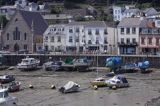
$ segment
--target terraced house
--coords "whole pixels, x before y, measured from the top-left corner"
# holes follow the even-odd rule
[[[107,25],[102,21],[90,21],[86,22],[71,22],[67,24],[63,24],[53,25],[49,26],[47,30],[45,31],[44,36],[44,42],[43,44],[45,49],[53,51],[57,51],[72,52],[93,52],[98,50],[99,51],[102,53],[109,50],[108,48],[109,44],[112,45],[116,45],[114,44],[110,44],[110,40],[108,40],[108,38],[114,35],[113,31],[109,31],[109,33],[108,34]],[[109,30],[113,30],[112,28]],[[111,43],[115,43],[113,42],[111,41]]]
[[[142,17],[140,18],[126,18],[122,19],[122,21],[118,24],[117,28],[118,34],[118,54],[138,54],[139,52],[139,33],[141,28],[145,27],[145,22],[146,20]]]
[[[36,52],[38,50],[42,49],[43,43],[43,34],[47,27],[47,23],[46,22],[39,13],[35,12],[31,12],[27,11],[18,10],[8,23],[4,29],[2,33],[2,43],[3,49],[4,49],[8,50],[12,52],[16,52],[23,49],[27,50],[31,53]]]
[[[140,43],[139,45],[140,49],[140,53],[143,54],[153,54],[151,55],[159,54],[160,52],[160,19],[147,19],[144,24],[144,27],[141,27],[140,32]]]

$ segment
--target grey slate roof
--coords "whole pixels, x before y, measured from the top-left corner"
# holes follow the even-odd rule
[[[145,19],[141,20],[141,18],[123,18],[121,22],[120,20],[120,24],[119,22],[118,27],[146,27],[146,21],[148,20]]]
[[[70,15],[64,14],[44,14],[46,15],[42,15],[44,19],[71,19],[74,18]]]
[[[87,15],[87,13],[86,9],[74,9],[70,10],[64,10],[63,12],[64,14],[68,14],[74,16],[74,17],[81,16],[83,17]]]
[[[38,35],[43,35],[44,31],[46,30],[48,26],[46,21],[44,20],[40,14],[36,12],[32,12],[19,10],[20,13],[26,22],[30,29],[31,29],[32,23],[33,21],[34,25],[34,33]]]
[[[121,22],[120,20],[120,24],[119,22],[118,27],[128,27],[139,26],[140,25],[142,20],[139,18],[123,18]]]
[[[153,8],[148,8],[143,11],[147,16],[152,15],[157,13],[157,11]]]
[[[138,9],[127,9],[123,12],[126,13],[133,13],[135,14],[141,11]]]
[[[106,25],[104,21],[87,21],[85,22],[71,22],[66,25],[70,25],[68,26],[72,25],[84,25],[86,27],[106,27]]]

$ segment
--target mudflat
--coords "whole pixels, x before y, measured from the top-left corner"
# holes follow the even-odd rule
[[[22,90],[18,92],[11,93],[9,94],[18,98],[18,106],[158,106],[160,94],[160,70],[155,69],[154,68],[152,73],[146,74],[141,74],[140,72],[134,73],[130,73],[124,74],[128,80],[131,86],[127,88],[123,88],[115,90],[111,90],[107,87],[99,88],[96,90],[91,89],[90,84],[91,81],[98,77],[104,76],[105,75],[107,71],[99,69],[97,74],[97,72],[96,71],[88,72],[61,72],[45,71],[41,69],[34,71],[22,71],[15,69],[13,70],[4,70],[0,71],[0,75],[8,74],[13,75],[15,75],[17,81],[20,81],[22,84],[21,88]],[[80,92],[75,93],[63,94],[58,91],[58,88],[62,86],[68,82],[69,81],[73,81],[79,84],[80,84],[81,88],[80,87]],[[55,85],[57,89],[51,89],[51,85]],[[31,84],[35,87],[32,89],[30,89],[29,86]],[[106,77],[106,79],[110,79],[108,78]]]

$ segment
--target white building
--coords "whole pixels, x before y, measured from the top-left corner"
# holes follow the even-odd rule
[[[65,41],[66,37],[65,28],[66,25],[60,24],[58,25],[50,25],[44,33],[43,44],[43,46],[45,50],[56,51],[64,51],[66,48],[65,49],[66,45],[65,47],[66,39]]]
[[[136,17],[140,16],[140,10],[135,8],[135,6],[133,5],[128,5],[124,7],[113,6],[113,15],[114,21],[120,21],[124,18],[129,17]]]
[[[108,35],[107,28],[106,24],[102,21],[91,21],[89,22],[71,22],[67,24],[63,25],[52,25],[45,31],[44,36],[44,47],[49,49],[48,50],[56,51],[55,50],[56,47],[57,49],[58,47],[59,51],[74,52],[86,52],[84,51],[92,52],[98,50],[101,52],[108,50],[108,44],[107,37]],[[51,40],[52,36],[56,37],[57,36],[61,36],[61,42],[51,42]],[[56,29],[60,31],[60,33],[56,34]],[[56,41],[56,38],[53,40]],[[47,42],[46,40],[47,38]],[[57,39],[58,41],[58,38]],[[63,50],[60,50],[61,49]]]
[[[125,18],[121,21],[117,27],[118,33],[118,54],[136,54],[140,51],[138,51],[139,37],[140,27],[144,27],[143,26],[145,20],[141,17],[142,18]]]

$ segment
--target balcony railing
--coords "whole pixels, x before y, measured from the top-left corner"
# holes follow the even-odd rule
[[[120,46],[125,46],[123,45],[130,46],[138,46],[138,43],[136,42],[127,42],[129,43],[122,42],[118,42],[119,47]]]

